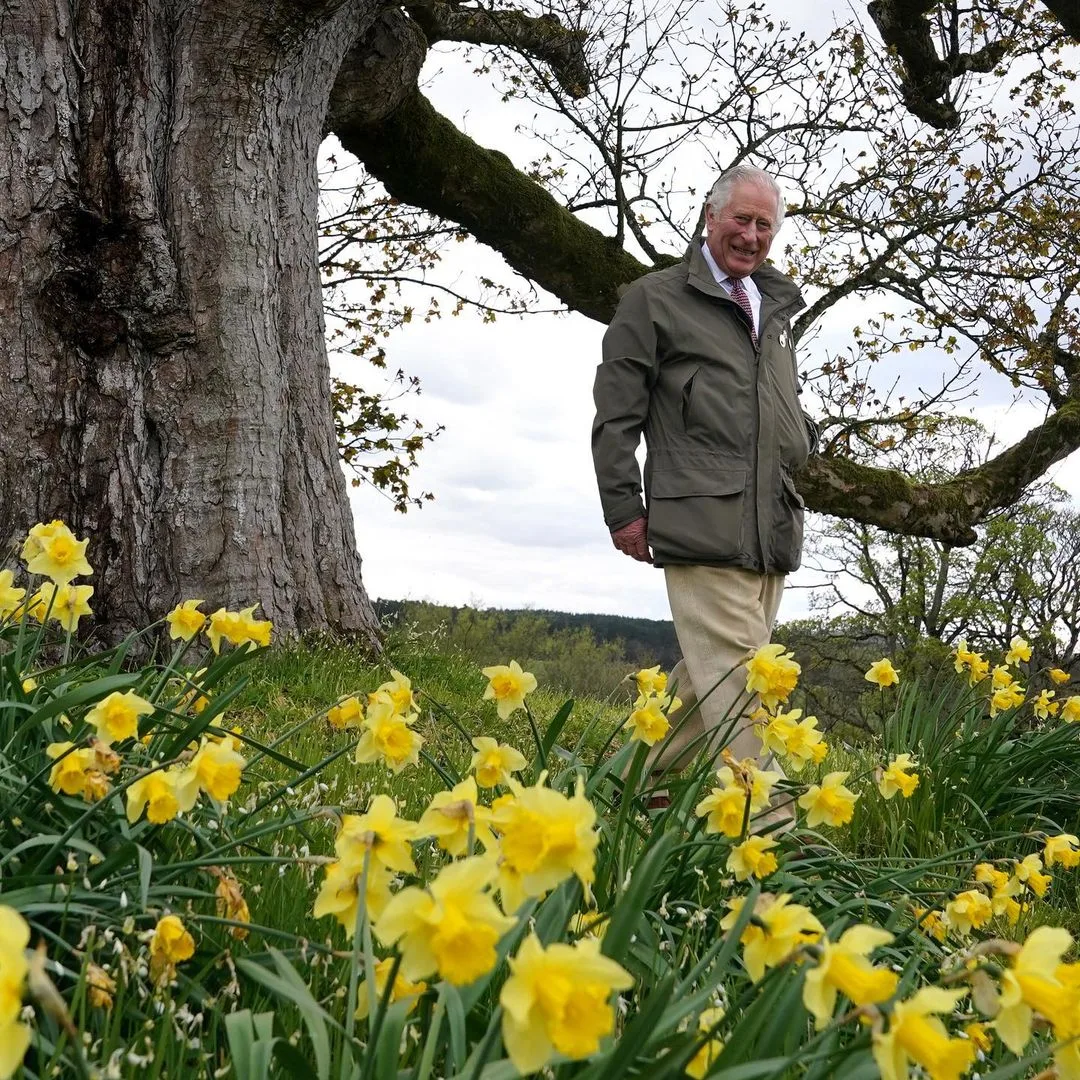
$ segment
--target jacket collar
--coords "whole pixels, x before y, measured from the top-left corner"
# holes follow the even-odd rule
[[[763,303],[785,310],[798,310],[806,306],[798,288],[790,278],[766,262],[751,277],[762,293]],[[702,240],[698,238],[691,241],[682,260],[687,266],[687,284],[708,295],[728,299],[728,293],[717,283],[703,255],[701,248]]]

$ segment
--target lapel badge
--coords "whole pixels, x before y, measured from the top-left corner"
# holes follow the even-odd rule
[[[788,333],[786,329],[779,334],[778,341],[779,348],[786,348],[788,344]]]

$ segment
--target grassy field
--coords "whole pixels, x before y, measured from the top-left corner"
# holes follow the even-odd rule
[[[0,1046],[30,1048],[0,1065],[0,1075],[197,1076],[503,1080],[544,1068],[560,1077],[785,1077],[962,1076],[1072,1075],[1071,1039],[1080,1033],[1080,985],[1067,951],[1078,924],[1075,837],[1051,865],[1047,839],[1078,831],[1080,740],[1063,713],[1036,718],[1028,701],[990,716],[987,681],[972,685],[950,665],[930,682],[881,689],[882,737],[849,746],[826,732],[827,756],[774,787],[773,801],[797,807],[795,828],[771,837],[768,813],[752,813],[754,770],[719,778],[704,762],[670,784],[672,806],[651,811],[637,779],[647,747],[628,736],[666,708],[662,692],[638,702],[633,677],[600,700],[539,686],[501,720],[477,661],[401,635],[378,661],[334,642],[205,651],[199,638],[158,663],[132,668],[120,653],[63,659],[24,623],[0,628],[0,798],[0,899],[44,946],[44,966],[20,961],[18,923],[0,931]],[[440,796],[468,779],[475,735],[521,750],[520,786]],[[116,693],[146,701],[136,738],[120,738],[115,772],[93,757],[104,704]],[[353,760],[358,738],[371,741],[379,728],[424,739],[415,762],[397,770]],[[456,855],[412,825],[427,813],[469,825]],[[1022,945],[1039,942],[1041,991],[1013,1002]],[[886,800],[878,784],[892,760],[912,754],[917,786]],[[336,730],[327,712],[350,695],[368,708],[363,726]],[[411,680],[414,707],[376,703],[396,668]],[[151,776],[169,781],[159,803],[132,804]],[[103,797],[80,786],[98,767],[108,773]],[[797,688],[773,713],[796,725]],[[394,822],[374,821],[384,795],[394,798]],[[56,769],[67,760],[74,771],[70,792]],[[392,896],[376,884],[396,872]]]

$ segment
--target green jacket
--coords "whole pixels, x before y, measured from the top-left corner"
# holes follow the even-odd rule
[[[805,305],[795,284],[777,270],[765,264],[752,276],[762,295],[759,347],[755,350],[746,321],[723,288],[716,283],[696,240],[680,263],[637,279],[627,290],[606,333],[594,388],[596,411],[591,443],[605,522],[612,531],[648,513],[648,539],[656,564],[728,565],[768,572],[790,572],[800,566],[803,532],[803,503],[791,479],[810,454],[812,425],[801,412],[790,318]],[[647,510],[641,499],[641,478],[635,454],[643,432],[647,448],[644,479]]]

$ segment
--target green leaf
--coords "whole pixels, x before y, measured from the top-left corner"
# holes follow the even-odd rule
[[[633,871],[629,888],[621,895],[616,903],[602,943],[602,954],[618,961],[626,951],[630,939],[645,909],[645,902],[653,888],[677,839],[675,832],[665,832],[653,841],[644,858],[639,861]]]

